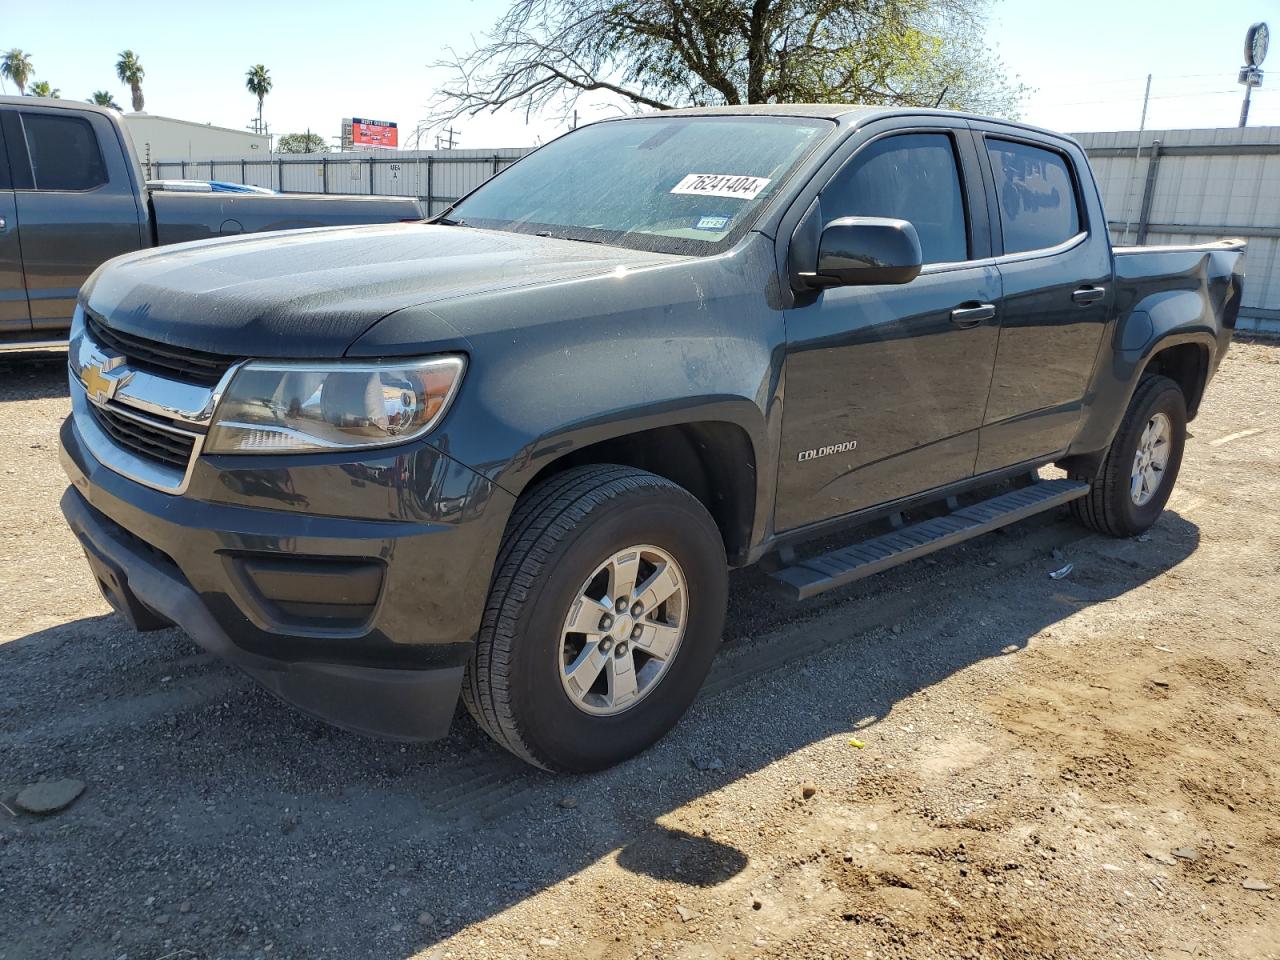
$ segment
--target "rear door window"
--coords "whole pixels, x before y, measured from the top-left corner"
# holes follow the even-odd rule
[[[1082,220],[1069,160],[1058,152],[1015,141],[987,138],[986,144],[995,179],[1000,211],[1005,253],[1010,254],[1057,246],[1080,233]]]
[[[921,244],[924,264],[958,262],[970,259],[964,195],[952,138],[946,133],[914,133],[886,136],[862,148],[820,194],[823,220],[854,216],[899,218],[913,223]]]
[[[77,191],[90,190],[107,183],[106,168],[91,124],[82,117],[23,112],[21,119],[36,190]]]

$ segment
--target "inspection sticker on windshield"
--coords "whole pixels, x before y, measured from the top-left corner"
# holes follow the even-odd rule
[[[686,194],[751,200],[760,194],[771,181],[767,178],[747,176],[701,174],[686,175],[669,193],[676,194]]]
[[[701,216],[695,224],[695,229],[702,231],[722,231],[726,229],[729,223],[731,218],[727,216]]]

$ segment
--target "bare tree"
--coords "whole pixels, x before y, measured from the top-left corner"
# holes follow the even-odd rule
[[[848,102],[955,107],[1012,116],[1026,89],[1005,79],[1002,65],[983,42],[988,0],[517,0],[481,44],[463,56],[454,51],[433,66],[452,69],[453,77],[431,105],[433,122],[509,107],[531,113],[550,108],[568,114],[582,95],[601,90],[639,108],[667,109],[674,106],[782,102]]]

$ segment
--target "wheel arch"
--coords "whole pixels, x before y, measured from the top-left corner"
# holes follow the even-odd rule
[[[1111,374],[1098,383],[1085,426],[1069,454],[1057,463],[1074,476],[1091,476],[1101,464],[1131,402],[1142,382],[1152,375],[1166,376],[1179,386],[1186,403],[1189,423],[1197,412],[1211,373],[1216,341],[1211,334],[1202,331],[1170,333],[1162,337],[1150,339],[1142,351],[1129,354],[1121,350],[1113,356]]]
[[[730,564],[744,563],[755,533],[760,467],[756,446],[747,430],[736,422],[718,419],[675,422],[608,436],[577,445],[566,445],[559,453],[527,476],[516,494],[568,469],[591,464],[615,464],[645,470],[677,483],[699,500],[706,508],[719,528]]]
[[[1208,380],[1212,355],[1210,344],[1200,339],[1190,339],[1182,342],[1158,345],[1146,360],[1138,379],[1152,375],[1163,375],[1174,381],[1182,391],[1187,405],[1188,422],[1196,416]]]

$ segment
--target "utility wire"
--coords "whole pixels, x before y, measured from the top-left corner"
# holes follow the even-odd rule
[[[1114,78],[1099,80],[1080,80],[1072,79],[1072,86],[1081,87],[1098,86],[1131,83],[1141,83],[1145,80],[1145,76]],[[1201,74],[1180,74],[1174,75],[1162,74],[1155,78],[1160,81],[1187,79],[1220,78],[1225,74],[1221,71],[1213,73]]]
[[[1172,94],[1154,95],[1148,99],[1153,100],[1182,99],[1197,97],[1222,96],[1227,95],[1238,96],[1238,90],[1216,90],[1214,91],[1190,91]],[[1067,106],[1109,104],[1123,101],[1131,98],[1125,97],[1111,97],[1113,98],[1078,101],[1039,101],[1036,106]],[[1131,99],[1141,99],[1135,97]]]

